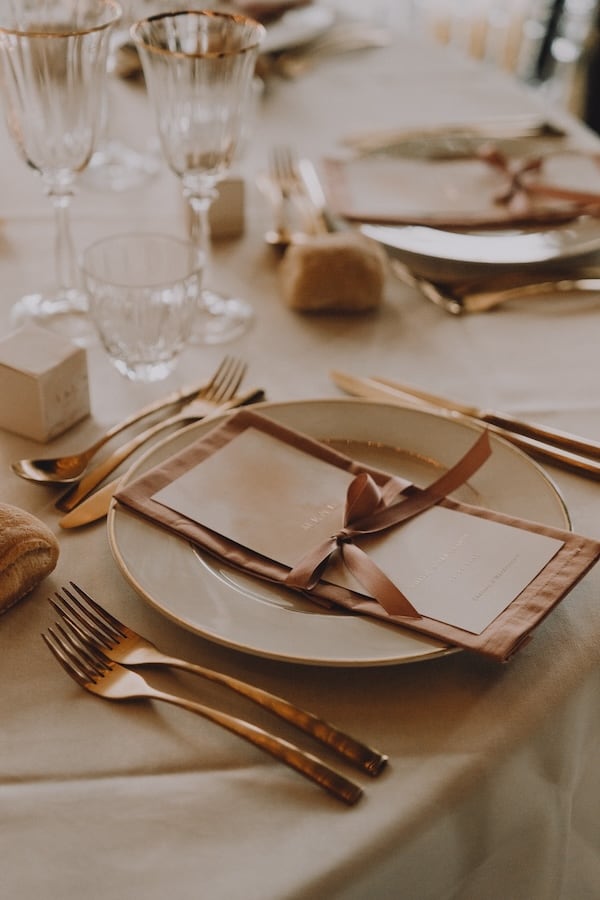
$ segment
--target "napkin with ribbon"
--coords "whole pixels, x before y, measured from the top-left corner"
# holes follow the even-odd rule
[[[325,160],[323,164],[329,205],[335,213],[353,221],[387,224],[407,224],[454,228],[544,225],[568,221],[581,215],[597,215],[600,211],[600,155],[573,149],[563,149],[544,153],[521,156],[506,154],[489,143],[482,145],[476,153],[451,159],[415,159],[386,156],[370,156]]]
[[[235,0],[231,5],[232,9],[264,23],[268,23],[278,19],[291,10],[306,6],[311,5],[312,0]]]
[[[115,494],[118,502],[238,569],[300,592],[315,602],[374,617],[483,654],[503,662],[528,641],[532,631],[600,557],[600,543],[582,536],[455,501],[448,497],[484,463],[491,451],[485,430],[464,457],[433,483],[422,489],[405,480],[357,462],[324,444],[256,413],[244,409]],[[550,557],[515,598],[478,634],[419,613],[410,599],[382,569],[361,544],[387,532],[398,542],[403,540],[402,525],[438,506],[552,539],[557,544]],[[226,523],[219,532],[202,523],[204,500],[193,517],[163,503],[165,489],[228,451],[235,440],[252,430],[267,435],[288,448],[329,464],[333,472],[349,474],[343,525],[326,538],[308,546],[291,564],[270,557],[257,542],[253,548],[230,538],[228,522],[233,523],[239,514],[236,505],[236,485],[241,489],[247,479],[242,466],[229,473],[220,490]],[[329,576],[331,570],[342,559],[359,589]],[[270,525],[273,532],[278,531],[287,514],[284,505]],[[283,495],[285,486],[270,485],[277,510],[277,494]],[[307,523],[309,527],[334,507],[326,503],[320,515]],[[262,470],[267,481],[273,476],[267,460]],[[252,510],[245,510],[248,528],[252,531]],[[257,488],[256,506],[266,502]]]

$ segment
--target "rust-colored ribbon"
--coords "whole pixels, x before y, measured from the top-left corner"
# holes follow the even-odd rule
[[[597,212],[600,207],[600,194],[564,188],[536,182],[530,177],[539,175],[543,168],[545,159],[552,154],[535,156],[515,161],[511,160],[493,145],[484,145],[477,154],[478,158],[505,174],[508,179],[508,185],[495,199],[497,203],[506,205],[516,212],[523,212],[530,208],[533,197],[538,196],[569,202],[581,212]],[[600,158],[595,154],[584,154],[598,163]],[[576,151],[572,152],[582,155]]]
[[[287,574],[285,582],[288,586],[310,591],[320,580],[334,553],[338,551],[345,566],[374,599],[391,615],[419,618],[418,612],[403,593],[354,541],[362,535],[379,533],[404,522],[433,506],[466,481],[485,461],[491,453],[488,434],[485,430],[463,457],[441,477],[423,490],[413,485],[399,489],[398,484],[393,478],[380,488],[368,473],[359,473],[349,485],[342,528],[308,552]]]

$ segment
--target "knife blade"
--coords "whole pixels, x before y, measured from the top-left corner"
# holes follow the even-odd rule
[[[78,485],[71,489],[56,502],[55,507],[64,512],[69,512],[80,508],[82,503],[103,480],[137,449],[165,428],[178,422],[182,426],[186,421],[185,417],[177,416],[159,423],[136,437],[124,447],[118,449],[81,480]],[[264,399],[264,389],[253,388],[220,405],[209,413],[201,416],[190,415],[187,421],[191,422],[195,419],[205,421],[215,418],[232,409]]]
[[[600,460],[556,446],[498,425],[482,420],[475,416],[441,406],[417,396],[372,378],[359,377],[333,370],[329,374],[336,385],[349,394],[380,402],[384,401],[407,408],[416,408],[434,412],[452,419],[486,427],[492,433],[503,438],[528,453],[549,462],[590,478],[600,479]]]
[[[70,529],[93,523],[105,517],[108,513],[113,496],[116,491],[123,476],[119,476],[88,496],[75,508],[63,516],[59,521],[59,526],[64,529]]]

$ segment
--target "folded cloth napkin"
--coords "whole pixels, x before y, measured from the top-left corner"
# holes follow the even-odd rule
[[[483,654],[498,661],[505,661],[529,640],[532,631],[600,557],[600,543],[576,534],[461,503],[446,498],[486,459],[487,436],[485,432],[468,454],[432,485],[422,489],[394,476],[363,465],[320,442],[250,411],[240,411],[183,450],[115,494],[118,502],[238,569],[299,591],[316,602],[371,616]],[[360,556],[357,568],[366,571],[370,595],[327,581],[325,569],[331,555],[349,549],[346,544],[360,545],[360,534],[372,537],[372,533],[357,526],[350,509],[349,525],[331,538],[322,558],[318,552],[309,562],[303,558],[298,565],[287,565],[229,539],[224,529],[221,534],[157,500],[155,494],[223,450],[247,429],[255,429],[291,447],[362,479],[368,477],[386,493],[392,487],[392,495],[400,492],[399,502],[376,512],[393,525],[437,504],[472,516],[490,520],[554,539],[560,548],[512,602],[478,634],[417,614],[409,599],[383,579],[358,545],[348,557]],[[365,521],[361,481],[357,497],[348,500],[347,509],[354,504],[359,523]],[[235,501],[235,488],[228,477],[227,490],[234,500],[230,513],[232,522],[241,515]],[[243,485],[245,474],[237,469],[237,485]],[[263,463],[261,470],[271,476],[273,470]],[[279,515],[285,517],[285,507]]]
[[[233,9],[261,22],[270,22],[279,18],[289,11],[296,8],[306,6],[311,4],[312,0],[236,0],[231,5]]]
[[[0,613],[5,611],[28,593],[48,575],[52,572],[57,563],[59,555],[59,546],[55,537],[46,525],[34,516],[19,508],[6,504],[0,504]]]
[[[510,156],[499,151],[491,144],[486,144],[475,154],[453,159],[417,159],[376,156],[325,160],[323,164],[329,204],[333,211],[349,220],[387,224],[406,224],[453,228],[523,226],[569,221],[582,214],[598,215],[600,211],[600,156],[572,149],[563,149],[542,155]]]

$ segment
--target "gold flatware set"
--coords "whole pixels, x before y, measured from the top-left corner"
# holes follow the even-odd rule
[[[404,263],[397,259],[392,259],[390,263],[392,269],[399,279],[410,286],[415,288],[427,299],[452,315],[487,312],[511,301],[535,298],[554,293],[569,294],[590,292],[600,296],[600,268],[584,267],[578,269],[572,268],[569,273],[552,277],[547,274],[523,275],[518,278],[490,278],[483,281],[479,279],[454,283],[433,281],[415,273]]]
[[[485,427],[491,432],[536,457],[584,476],[595,479],[600,478],[600,443],[557,430],[524,422],[501,412],[480,409],[383,378],[373,377],[361,377],[334,370],[330,375],[335,384],[349,394],[374,401],[391,403],[396,405],[421,408],[470,423],[475,423]]]
[[[210,379],[202,385],[177,391],[133,414],[111,428],[93,444],[84,451],[53,458],[23,459],[14,462],[11,467],[14,473],[25,479],[42,484],[68,485],[67,491],[56,501],[55,507],[68,515],[58,523],[68,528],[96,521],[106,515],[111,499],[120,477],[93,493],[100,484],[137,450],[163,431],[180,427],[197,420],[215,418],[237,407],[264,399],[264,390],[257,388],[239,392],[248,366],[234,357],[225,356]],[[180,405],[176,413],[157,422],[128,440],[90,470],[89,463],[98,451],[115,436],[142,419],[176,404]]]
[[[296,727],[335,753],[346,762],[371,777],[379,775],[387,765],[387,756],[366,745],[309,712],[265,690],[215,670],[164,654],[151,642],[125,625],[96,602],[80,587],[71,582],[68,588],[64,587],[49,600],[60,619],[41,636],[54,656],[73,680],[83,688],[103,698],[117,701],[133,698],[155,699],[175,705],[195,713],[243,738],[292,768],[347,805],[356,805],[363,793],[362,788],[312,754],[252,723],[201,703],[153,688],[141,675],[130,669],[144,665],[166,666],[183,670],[226,687]]]

